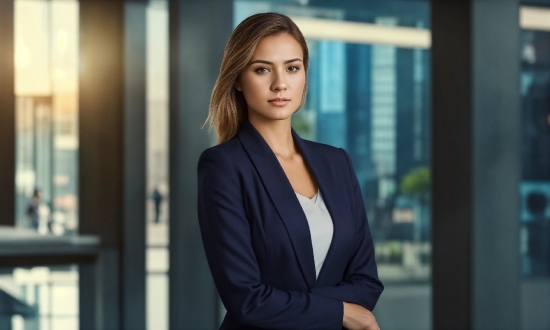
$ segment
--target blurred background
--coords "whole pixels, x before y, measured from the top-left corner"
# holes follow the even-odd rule
[[[519,1],[323,0],[0,0],[0,225],[0,329],[28,330],[89,329],[217,329],[225,311],[217,296],[204,258],[196,216],[196,164],[201,151],[213,144],[213,136],[202,127],[225,43],[233,28],[251,14],[272,11],[292,16],[306,37],[310,53],[309,88],[305,105],[293,118],[293,127],[301,137],[347,149],[360,183],[375,244],[379,275],[386,288],[374,312],[382,329],[550,329],[550,1],[544,0]]]

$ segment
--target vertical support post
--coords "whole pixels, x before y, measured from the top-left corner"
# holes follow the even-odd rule
[[[95,264],[79,264],[79,328],[84,330],[103,329],[98,325],[102,324],[100,312],[99,286],[100,288],[98,269],[99,259],[98,257]]]
[[[521,123],[519,37],[519,4],[517,0],[492,1],[475,0],[431,1],[432,7],[433,146],[432,152],[433,172],[433,301],[434,329],[486,328],[515,329],[520,328],[519,201]]]
[[[146,122],[145,109],[145,19],[146,1],[110,1],[80,0],[80,40],[81,62],[79,106],[80,221],[80,233],[99,235],[102,241],[97,268],[82,266],[80,270],[80,288],[86,295],[80,294],[81,329],[145,329],[145,127]],[[88,307],[96,313],[86,313]]]
[[[14,35],[14,0],[0,1],[0,108],[0,154],[2,158],[0,162],[0,199],[2,206],[0,209],[0,225],[4,225],[11,226],[15,225],[15,141],[16,134],[15,125],[15,86]]]
[[[432,271],[434,329],[468,329],[472,327],[471,303],[472,273],[471,263],[472,249],[471,229],[472,217],[472,180],[471,101],[471,19],[471,1],[432,1],[432,141],[432,170],[433,174],[432,195]]]
[[[123,163],[124,152],[123,107],[123,1],[107,1],[81,0],[80,5],[80,61],[79,100],[79,226],[81,234],[96,234],[102,239],[96,272],[92,267],[80,267],[80,292],[89,291],[86,287],[94,285],[88,281],[98,281],[94,291],[85,296],[80,294],[80,310],[84,311],[88,308],[97,308],[96,315],[82,315],[80,319],[80,327],[87,330],[95,321],[95,329],[122,329],[121,314],[121,251],[123,227],[123,184],[124,180]],[[98,318],[90,321],[88,316]]]
[[[170,201],[170,311],[170,329],[213,329],[219,327],[218,312],[218,299],[205,256],[200,235],[197,212],[197,185],[196,170],[199,157],[202,151],[211,145],[211,140],[205,129],[201,129],[206,118],[210,95],[218,73],[225,44],[232,30],[233,2],[224,0],[195,1],[191,0],[169,0],[170,63]]]
[[[474,272],[473,277],[473,328],[478,329],[498,328],[503,329],[520,329],[520,254],[519,229],[520,201],[519,188],[521,177],[521,148],[522,134],[520,80],[521,65],[520,58],[519,0],[492,1],[476,0],[472,15],[475,31],[473,35],[473,88],[474,92],[472,101],[473,115],[473,181],[473,236],[472,240],[474,248],[473,261]]]
[[[146,321],[146,266],[145,262],[146,240],[146,106],[146,13],[148,0],[132,0],[125,3],[124,20],[125,33],[124,46],[124,74],[125,80],[124,115],[124,208],[123,251],[122,255],[123,269],[122,279],[123,293],[123,323],[125,329],[145,329]]]

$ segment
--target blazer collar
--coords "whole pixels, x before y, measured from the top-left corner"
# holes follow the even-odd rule
[[[292,130],[294,140],[319,187],[328,210],[331,215],[334,226],[333,239],[322,269],[317,280],[315,274],[315,266],[310,232],[307,219],[291,185],[274,153],[258,131],[247,121],[240,130],[238,137],[254,165],[276,209],[286,228],[290,238],[304,277],[308,286],[314,287],[326,276],[327,268],[331,268],[331,263],[335,267],[341,252],[337,247],[341,246],[346,236],[346,231],[352,230],[353,226],[348,208],[342,207],[345,203],[344,194],[340,193],[337,184],[327,162],[321,155],[317,154]]]
[[[331,162],[327,155],[322,154],[311,149],[306,141],[300,138],[293,129],[293,137],[307,165],[316,181],[323,196],[323,199],[333,221],[333,236],[329,250],[317,279],[317,285],[321,286],[327,283],[334,282],[334,278],[329,278],[335,274],[339,274],[337,270],[341,270],[345,269],[347,262],[345,247],[350,245],[345,243],[346,238],[353,237],[354,225],[353,217],[350,208],[348,207],[349,203],[345,189],[339,181],[334,168],[330,166]],[[347,167],[341,170],[348,171]]]

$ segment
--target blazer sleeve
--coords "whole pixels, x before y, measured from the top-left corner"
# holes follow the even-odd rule
[[[262,283],[259,268],[251,242],[251,231],[244,207],[241,181],[237,172],[220,152],[212,148],[206,150],[200,157],[198,168],[198,217],[206,256],[220,297],[230,316],[240,323],[265,328],[330,329],[341,329],[343,318],[343,301],[334,298],[307,292],[280,290]]]
[[[373,243],[369,227],[365,208],[358,182],[349,156],[345,150],[341,149],[345,156],[349,170],[350,170],[354,215],[357,225],[358,242],[345,271],[345,277],[343,281],[334,286],[326,286],[311,288],[310,292],[351,303],[359,304],[369,310],[373,310],[383,289],[383,286],[377,275],[377,269],[375,260]]]

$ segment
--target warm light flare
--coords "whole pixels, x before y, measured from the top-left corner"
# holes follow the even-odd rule
[[[298,25],[306,38],[310,39],[339,41],[352,43],[367,44],[376,44],[387,45],[405,48],[416,48],[427,49],[431,48],[431,31],[428,29],[405,27],[388,26],[366,23],[340,21],[327,19],[307,18],[293,17],[294,22]],[[534,7],[522,6],[519,13],[520,17],[520,27],[524,29],[531,30],[550,31],[550,9]]]
[[[405,27],[385,26],[366,23],[339,21],[326,19],[308,18],[292,18],[294,22],[298,25],[304,36],[309,39],[328,40],[341,41],[350,43],[387,45],[405,48],[417,48],[426,49],[431,47],[431,31],[427,29]]]
[[[550,9],[544,8],[532,7],[522,6],[520,9],[520,27],[524,29],[531,30],[550,31]]]
[[[15,51],[15,65],[17,69],[25,69],[29,67],[31,65],[32,61],[32,55],[29,49],[29,48],[21,38],[17,38],[16,42]]]
[[[57,50],[59,54],[63,54],[67,51],[69,42],[69,36],[66,30],[59,30],[57,34]]]

